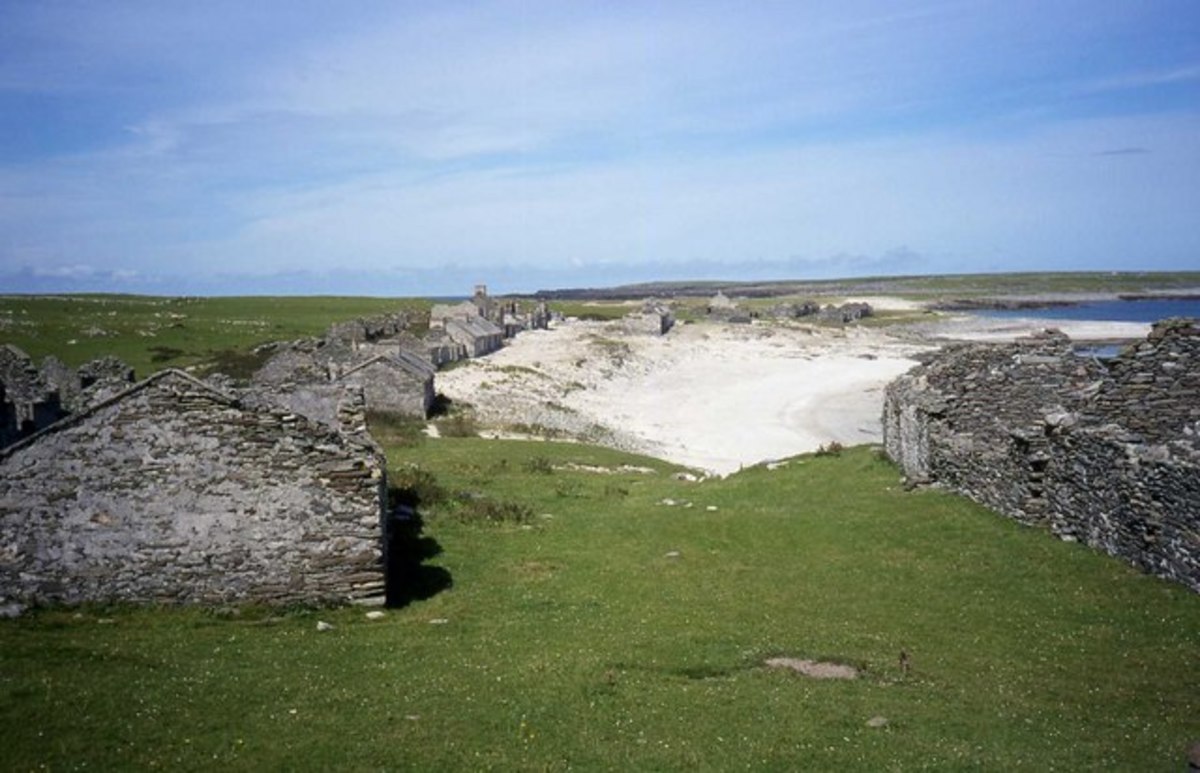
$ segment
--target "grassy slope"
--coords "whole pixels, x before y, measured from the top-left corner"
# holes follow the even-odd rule
[[[866,449],[800,461],[773,473],[757,467],[722,481],[675,481],[664,464],[579,445],[445,439],[387,446],[395,480],[417,463],[450,491],[476,492],[528,505],[535,516],[526,526],[470,524],[446,508],[427,512],[426,534],[441,551],[427,563],[449,573],[453,587],[369,623],[357,609],[293,613],[265,624],[253,610],[232,619],[201,611],[54,611],[0,624],[0,742],[8,768],[65,767],[87,760],[89,767],[517,769],[773,768],[778,769],[981,768],[1178,770],[1186,744],[1200,736],[1200,598],[1091,551],[1015,525],[956,497],[933,491],[904,492],[894,468]],[[816,682],[759,667],[762,659],[776,654],[836,658],[866,669],[857,682]],[[606,475],[545,469],[566,461],[613,466],[628,461],[654,466],[659,473]],[[900,649],[911,652],[915,668],[904,678],[895,664]],[[876,714],[891,720],[883,731],[864,726]],[[696,504],[690,509],[659,504],[667,497]],[[334,631],[317,633],[317,618],[334,622]]]

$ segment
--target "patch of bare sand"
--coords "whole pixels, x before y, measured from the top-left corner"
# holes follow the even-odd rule
[[[764,663],[767,667],[787,669],[808,677],[818,679],[856,679],[859,675],[858,670],[851,666],[838,663],[786,657],[768,658]]]
[[[913,327],[923,334],[935,339],[990,342],[1008,342],[1040,332],[1046,329],[1057,329],[1076,341],[1083,342],[1132,340],[1145,338],[1151,330],[1151,325],[1147,323],[1088,320],[1073,320],[1038,318],[1032,311],[1030,316],[1015,318],[992,318],[972,316],[956,316],[934,323],[924,323]]]
[[[482,422],[496,426],[531,426],[647,454],[718,474],[726,474],[748,465],[807,452],[834,441],[846,445],[880,441],[883,386],[915,364],[910,355],[928,347],[895,339],[880,330],[812,328],[798,326],[697,324],[677,326],[667,337],[628,335],[613,323],[569,322],[553,330],[523,333],[500,352],[438,375],[438,389],[454,400],[473,403]]]

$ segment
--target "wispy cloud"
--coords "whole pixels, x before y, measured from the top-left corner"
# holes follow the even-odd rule
[[[1143,155],[1151,152],[1149,149],[1141,147],[1123,147],[1110,149],[1098,152],[1094,155],[1101,156],[1120,156]]]
[[[499,0],[468,4],[365,3],[348,10],[270,2],[252,6],[219,0],[216,5],[113,7],[102,4],[8,4],[0,8],[0,273],[40,264],[68,279],[79,266],[150,277],[166,265],[209,274],[319,274],[330,265],[422,277],[429,265],[520,266],[535,272],[570,264],[583,276],[626,266],[792,265],[852,271],[870,261],[908,244],[916,254],[972,265],[1060,265],[1150,251],[1166,262],[1196,255],[1197,227],[1180,203],[1200,198],[1196,59],[1180,30],[1198,22],[1169,2],[1150,11],[1071,0],[1050,7],[1028,3],[932,3],[901,10],[875,0],[825,4],[719,2],[588,5]],[[1135,164],[1099,164],[1092,156],[1144,156]],[[1139,90],[1155,91],[1156,100],[1134,99]]]
[[[1138,71],[1092,80],[1083,84],[1082,91],[1094,93],[1129,90],[1200,81],[1200,63],[1160,70]]]

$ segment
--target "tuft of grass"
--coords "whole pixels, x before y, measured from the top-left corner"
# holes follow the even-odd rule
[[[437,425],[440,433],[443,437],[454,438],[468,438],[477,436],[479,428],[473,415],[465,411],[460,410],[453,413],[449,416],[438,420]]]
[[[426,437],[425,430],[427,423],[425,419],[409,416],[378,412],[368,412],[367,417],[368,426],[372,436],[381,443],[411,448],[420,446],[424,442]]]
[[[554,467],[552,462],[547,458],[543,456],[533,456],[525,461],[524,468],[527,472],[537,473],[545,475],[549,475],[554,473]]]
[[[529,523],[533,518],[533,511],[529,506],[515,501],[499,500],[484,496],[459,498],[453,506],[440,511],[457,521],[469,524],[487,524],[492,525]]]
[[[842,443],[835,440],[819,445],[818,449],[814,452],[814,456],[840,456],[845,449]]]

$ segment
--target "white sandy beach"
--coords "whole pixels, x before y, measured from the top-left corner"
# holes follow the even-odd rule
[[[628,335],[610,323],[566,322],[549,331],[523,332],[497,353],[438,375],[438,389],[452,399],[473,404],[484,423],[499,426],[519,424],[547,427],[578,437],[598,438],[610,444],[718,474],[727,474],[744,466],[810,451],[833,441],[846,445],[879,441],[883,386],[915,364],[910,355],[927,347],[900,341],[876,330],[706,324],[679,325],[666,336]]]
[[[942,319],[889,329],[854,326],[839,328],[795,324],[757,323],[750,325],[707,323],[678,325],[665,337],[629,334],[617,323],[567,321],[550,330],[521,333],[499,352],[437,375],[438,389],[454,401],[473,404],[482,423],[498,434],[529,432],[593,441],[650,455],[716,474],[727,474],[745,466],[813,451],[833,441],[846,445],[881,441],[882,391],[886,384],[916,364],[912,356],[956,340],[1005,342],[1054,326],[1079,341],[1129,340],[1146,336],[1148,324],[1038,319],[996,319],[950,314]],[[864,297],[874,308],[906,311],[922,308],[920,303],[887,297]]]

